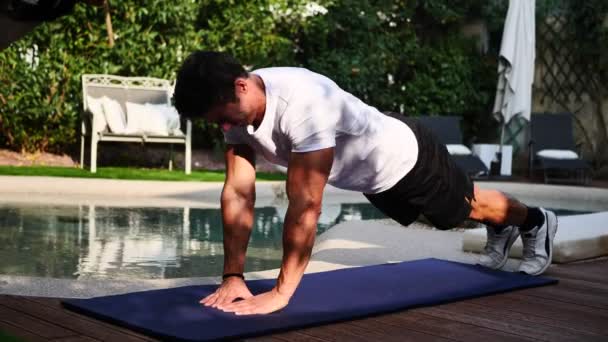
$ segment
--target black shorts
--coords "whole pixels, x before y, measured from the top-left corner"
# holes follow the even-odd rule
[[[408,225],[414,222],[421,213],[437,228],[443,230],[455,227],[463,222],[468,218],[471,211],[471,202],[474,198],[473,183],[464,171],[457,166],[450,156],[446,148],[430,130],[422,125],[414,118],[408,118],[398,114],[386,113],[391,116],[402,121],[410,127],[416,136],[419,148],[417,162],[412,170],[390,189],[376,194],[364,194],[371,203],[386,215],[403,225]]]

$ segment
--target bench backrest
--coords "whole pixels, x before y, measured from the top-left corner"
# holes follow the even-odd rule
[[[119,102],[122,107],[126,114],[126,102],[130,102],[142,104],[146,103],[161,104],[170,104],[173,91],[173,85],[171,81],[163,79],[144,77],[126,77],[102,74],[82,74],[83,100],[83,107],[86,112],[88,110],[87,99],[87,95],[96,98],[106,96]]]

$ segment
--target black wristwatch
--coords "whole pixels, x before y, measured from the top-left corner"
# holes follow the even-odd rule
[[[222,275],[222,279],[225,280],[230,277],[238,277],[244,280],[244,275],[241,273],[227,273]]]

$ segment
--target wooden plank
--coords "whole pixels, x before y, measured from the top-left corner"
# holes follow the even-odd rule
[[[569,341],[576,342],[581,340],[590,341],[605,341],[605,337],[585,333],[541,324],[532,323],[528,321],[508,318],[508,311],[493,311],[490,309],[466,303],[454,303],[449,305],[420,309],[426,314],[452,320],[498,330],[525,337],[546,341]]]
[[[48,297],[44,297],[22,296],[12,296],[12,297],[26,300],[35,302],[47,306],[58,309],[65,310],[65,309],[61,303],[62,299],[64,298]]]
[[[604,284],[608,283],[603,275],[593,274],[594,273],[589,273],[582,271],[578,271],[570,269],[550,269],[551,270],[542,275],[559,279],[585,280],[585,281],[597,283]]]
[[[367,330],[358,326],[342,323],[327,325],[319,327],[309,328],[298,330],[298,332],[314,337],[329,341],[446,341],[446,339],[438,337],[407,330],[399,332],[397,336],[393,336],[382,333]]]
[[[569,320],[584,317],[587,321],[602,322],[608,322],[608,310],[590,307],[574,303],[565,303],[557,298],[554,300],[546,298],[541,298],[526,295],[525,292],[513,292],[509,293],[506,293],[497,297],[503,296],[511,301],[519,301],[523,305],[531,306],[536,305],[542,308],[543,305],[549,306],[553,309],[559,309],[561,316],[553,312],[552,318],[561,317],[565,320]]]
[[[324,341],[333,342],[342,340],[363,341],[360,337],[347,334],[346,335],[339,329],[334,328],[331,326],[327,326],[322,329],[318,328],[306,328],[297,330],[297,332],[307,337],[319,339]],[[306,339],[301,340],[306,342]]]
[[[556,264],[552,265],[544,275],[551,277],[580,280],[604,284],[608,284],[608,272],[605,271],[608,269],[608,260],[602,260],[598,261],[560,265]]]
[[[94,339],[86,336],[80,335],[79,336],[64,338],[58,339],[54,339],[51,341],[56,342],[97,342],[101,340]]]
[[[29,315],[23,312],[17,311],[2,305],[0,305],[0,322],[6,323],[22,329],[25,331],[33,333],[47,339],[60,338],[78,335],[73,331],[53,324]]]
[[[354,341],[377,341],[387,337],[383,334],[379,334],[374,331],[364,331],[360,328],[353,328],[351,329],[347,328],[342,324],[333,324],[329,325],[305,329],[300,332],[311,336],[323,338],[330,341],[343,341],[347,340]],[[393,337],[392,341],[396,341]]]
[[[50,321],[59,326],[68,328],[81,335],[87,336],[95,339],[104,340],[139,341],[155,341],[155,340],[127,329],[106,323],[68,310],[62,307],[59,299],[53,299],[45,300],[38,298],[7,296],[0,296],[0,304],[2,304],[45,320]]]
[[[587,306],[601,309],[608,310],[608,287],[605,289],[598,289],[597,287],[587,286],[575,281],[562,279],[559,285],[527,289],[518,291],[519,294],[538,297],[553,300]],[[585,284],[594,284],[587,282],[581,282]]]
[[[299,342],[325,342],[326,340],[311,336],[300,333],[296,331],[288,332],[275,334],[267,336],[245,339],[248,341],[263,342],[267,341],[269,342],[276,341]]]
[[[34,342],[43,341],[49,341],[45,338],[29,331],[23,329],[23,328],[7,323],[0,321],[0,331],[25,341],[30,341]]]
[[[608,263],[608,256],[603,256],[603,257],[573,262],[565,264],[560,264],[564,267],[569,267],[578,268],[583,267],[596,268],[594,269],[605,267]]]
[[[560,326],[567,326],[571,323],[573,327],[578,327],[597,334],[608,334],[608,310],[593,308],[586,306],[530,296],[514,293],[509,293],[498,296],[495,296],[471,299],[471,303],[483,305],[490,305],[504,309],[527,314],[534,315],[551,319],[555,321],[561,321]]]
[[[293,331],[287,332],[274,334],[267,337],[274,338],[279,341],[298,342],[327,342],[327,340],[312,336],[303,334],[296,330],[297,331]],[[258,339],[262,339],[266,337],[261,337],[257,338],[247,339],[253,341],[258,341]]]
[[[281,342],[286,341],[285,339],[281,339],[273,336],[263,336],[261,337],[256,337],[243,339],[243,341],[247,341],[266,342]]]
[[[599,293],[604,294],[608,293],[608,283],[602,283],[585,281],[585,280],[578,279],[560,278],[558,284],[551,286],[538,287],[541,289],[544,288],[562,287],[569,288],[583,289]]]
[[[483,340],[500,341],[519,341],[532,340],[506,332],[496,330],[442,318],[431,316],[417,312],[416,309],[407,311],[377,317],[376,319],[385,323],[437,336],[451,339],[459,341],[479,341]]]
[[[385,315],[383,316],[378,316],[369,318],[350,321],[341,325],[348,329],[362,329],[365,331],[372,331],[378,334],[388,336],[383,338],[385,340],[391,340],[392,336],[396,338],[396,341],[400,341],[404,339],[404,336],[410,336],[417,340],[421,339],[435,341],[446,341],[446,338],[434,334],[430,334],[427,332],[422,332],[414,330],[404,326],[387,324],[382,318],[389,315]]]

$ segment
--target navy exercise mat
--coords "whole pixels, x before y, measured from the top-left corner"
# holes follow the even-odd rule
[[[196,341],[251,336],[361,317],[414,307],[425,306],[523,288],[543,285],[558,282],[552,279],[528,276],[524,274],[490,270],[479,266],[433,259],[353,268],[305,275],[297,291],[286,308],[270,315],[238,316],[202,306],[198,301],[215,290],[217,285],[192,286],[140,292],[87,299],[74,299],[62,301],[65,307],[93,317],[130,328],[159,338]],[[255,294],[269,290],[275,285],[275,279],[247,281],[249,288]]]

